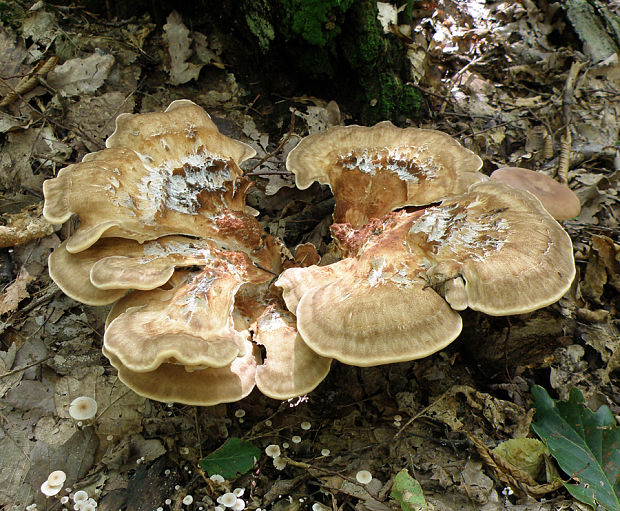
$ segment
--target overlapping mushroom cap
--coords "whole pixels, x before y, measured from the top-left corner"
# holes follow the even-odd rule
[[[171,234],[183,234],[216,240],[233,250],[256,251],[261,245],[262,228],[254,218],[245,212],[245,193],[249,183],[241,178],[243,172],[237,165],[256,153],[251,147],[220,134],[206,112],[192,102],[183,100],[173,102],[164,113],[138,114],[123,114],[117,120],[116,132],[107,140],[107,149],[86,155],[81,163],[71,165],[61,170],[56,178],[46,181],[43,186],[45,198],[44,217],[52,223],[63,223],[76,213],[80,219],[80,225],[67,242],[66,251],[76,253],[85,250],[102,237],[118,237],[144,241]]]
[[[358,250],[347,258],[331,266],[290,269],[283,272],[275,284],[281,288],[288,308],[296,314],[299,332],[306,343],[319,354],[357,365],[374,365],[424,357],[446,346],[458,335],[461,329],[461,319],[454,309],[461,310],[467,307],[493,315],[517,314],[535,310],[556,301],[567,291],[575,272],[570,238],[562,228],[529,193],[491,182],[473,184],[468,192],[444,200],[439,205],[411,213],[404,211],[389,214],[376,224],[363,242],[351,242],[356,233],[338,232]]]
[[[491,175],[491,180],[506,184],[515,188],[525,190],[531,193],[539,199],[547,211],[557,220],[566,220],[577,217],[581,211],[581,207],[579,199],[575,193],[567,186],[542,173],[519,167],[503,167],[494,171]]]
[[[177,272],[168,284],[169,289],[131,292],[116,303],[108,316],[103,352],[118,370],[120,379],[137,392],[153,399],[205,406],[242,399],[256,386],[265,394],[276,399],[288,399],[311,391],[323,380],[329,371],[331,360],[320,356],[310,350],[297,333],[294,316],[281,308],[274,297],[266,294],[259,284],[260,278],[240,284],[248,292],[242,298],[230,283],[224,292],[213,287],[221,286],[211,272],[196,274]],[[257,346],[249,342],[249,325],[254,331],[254,342],[265,347],[266,360],[262,361]],[[219,277],[230,282],[236,282],[223,272]]]
[[[487,178],[478,172],[482,165],[481,159],[450,136],[439,131],[413,128],[401,129],[386,121],[371,127],[356,126],[334,127],[325,132],[306,137],[287,157],[287,167],[295,176],[297,187],[306,190],[314,181],[329,185],[335,197],[334,222],[339,223],[349,223],[356,228],[366,224],[370,219],[382,217],[394,209],[406,206],[431,204],[447,196],[464,192],[473,183]]]
[[[196,239],[180,236],[166,236],[141,244],[133,240],[118,238],[103,238],[86,250],[73,254],[66,250],[66,240],[49,257],[48,264],[50,275],[65,294],[81,302],[92,305],[104,305],[116,301],[130,289],[147,290],[162,286],[168,281],[177,267],[206,266],[218,259],[226,260],[244,272],[267,275],[253,265],[249,256],[242,252],[227,251],[219,249],[214,242],[206,239]]]

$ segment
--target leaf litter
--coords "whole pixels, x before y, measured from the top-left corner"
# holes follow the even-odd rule
[[[568,493],[548,488],[548,493],[523,492],[525,478],[489,453],[503,442],[525,441],[534,409],[528,391],[533,382],[539,382],[565,400],[577,387],[594,410],[604,404],[619,417],[618,241],[618,63],[610,59],[584,66],[578,41],[559,43],[556,36],[572,22],[556,6],[531,2],[439,2],[436,9],[416,11],[412,25],[391,25],[405,39],[412,69],[411,82],[426,92],[423,117],[406,122],[459,136],[465,145],[484,157],[488,170],[501,165],[519,165],[557,176],[562,158],[569,163],[566,178],[584,206],[579,218],[564,223],[573,241],[580,275],[568,295],[556,306],[509,321],[470,314],[460,341],[443,352],[413,363],[358,369],[337,365],[323,385],[298,402],[280,403],[253,394],[243,401],[243,423],[234,415],[236,405],[198,408],[152,402],[126,390],[99,352],[106,309],[81,305],[62,295],[47,276],[46,256],[72,229],[71,221],[53,234],[40,215],[40,183],[85,154],[103,148],[118,113],[159,110],[173,99],[189,98],[205,106],[224,132],[248,142],[259,152],[247,167],[256,177],[250,200],[268,230],[283,237],[291,249],[310,240],[325,257],[333,202],[325,186],[298,192],[284,166],[286,155],[301,137],[350,120],[331,98],[289,97],[281,109],[268,94],[251,95],[240,70],[226,64],[225,35],[215,28],[194,30],[180,15],[171,12],[163,28],[147,18],[109,25],[91,17],[87,29],[75,12],[68,14],[41,3],[19,2],[34,9],[19,12],[21,31],[0,25],[0,95],[6,98],[25,77],[35,76],[34,87],[5,105],[0,113],[2,140],[0,210],[2,301],[0,363],[0,450],[0,506],[13,511],[35,502],[45,505],[38,488],[52,470],[65,469],[73,489],[85,488],[98,499],[100,508],[119,509],[138,497],[157,508],[193,495],[193,506],[214,507],[226,488],[205,480],[196,464],[231,438],[242,438],[261,449],[257,467],[234,481],[234,487],[246,487],[246,508],[311,509],[314,502],[330,508],[382,509],[411,503],[409,498],[391,498],[397,474],[409,470],[408,491],[422,497],[428,509],[532,510],[581,509]],[[77,425],[67,414],[69,402],[80,394],[96,398],[100,413],[92,424]],[[292,462],[279,472],[261,450],[275,442]],[[56,51],[57,66],[43,77],[32,72]],[[361,487],[354,476],[362,468],[372,471],[374,487]],[[535,485],[551,484],[546,461]],[[310,432],[300,429],[304,420],[313,423]],[[160,492],[146,491],[155,480]],[[394,425],[397,415],[407,427]]]

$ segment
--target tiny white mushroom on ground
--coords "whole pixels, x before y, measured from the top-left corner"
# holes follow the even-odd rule
[[[287,463],[282,457],[278,456],[274,457],[273,461],[274,467],[278,470],[282,470],[286,467]]]
[[[238,418],[241,418],[245,416],[246,414],[245,410],[241,409],[237,409],[235,412],[235,416]]]
[[[362,484],[366,484],[370,483],[372,479],[372,475],[369,471],[365,470],[362,470],[357,472],[356,476],[356,480],[360,483]]]
[[[193,503],[193,498],[191,495],[187,495],[183,498],[182,503],[185,505],[189,505]]]
[[[237,499],[233,507],[234,510],[237,511],[241,511],[245,509],[245,502],[243,499],[237,498]]]
[[[329,456],[331,452],[330,449],[325,448],[321,450],[321,455],[324,456]]]
[[[300,436],[296,435],[291,438],[292,442],[296,444],[301,443],[302,440]]]
[[[243,488],[235,488],[233,491],[233,492],[238,498],[243,496],[245,489]]]
[[[301,429],[304,430],[309,430],[311,427],[311,423],[307,421],[305,421],[301,423]]]
[[[223,483],[225,481],[224,477],[219,474],[213,474],[210,478],[211,481],[217,484]]]
[[[72,401],[69,408],[69,413],[72,418],[79,421],[92,419],[97,413],[97,404],[95,400],[89,397],[85,396],[80,396]]]
[[[47,480],[41,485],[40,490],[46,497],[53,496],[60,492],[60,491],[62,487],[61,485],[57,486],[50,486]]]
[[[88,494],[86,491],[80,490],[78,492],[77,490],[73,496],[73,499],[74,503],[85,501],[88,499]]]
[[[275,444],[270,444],[265,448],[265,452],[268,456],[273,458],[281,455],[281,450],[279,446]]]
[[[50,473],[47,480],[50,487],[62,486],[66,480],[66,473],[61,470],[57,470]]]
[[[235,505],[237,498],[234,493],[230,492],[229,492],[217,498],[218,503],[223,505],[228,508],[232,507]]]

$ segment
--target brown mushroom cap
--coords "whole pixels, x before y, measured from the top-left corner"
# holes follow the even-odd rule
[[[482,165],[481,159],[448,135],[438,131],[413,128],[401,129],[386,121],[371,127],[356,126],[334,127],[325,132],[306,137],[288,155],[287,168],[294,173],[298,189],[306,189],[315,181],[330,186],[335,197],[334,222],[339,223],[349,223],[355,228],[362,226],[372,218],[379,218],[397,208],[412,205],[423,205],[438,201],[444,197],[465,191],[470,184],[487,178],[478,172]]]
[[[261,392],[271,398],[285,400],[305,394],[313,390],[328,374],[331,363],[331,359],[320,356],[310,349],[297,332],[295,316],[272,305],[265,310],[255,323],[255,333],[254,340],[265,347],[267,355],[263,364],[257,367],[256,376],[256,385]]]
[[[74,213],[80,216],[80,226],[65,246],[68,251],[74,253],[85,250],[101,237],[121,237],[143,241],[169,234],[185,234],[228,241],[232,249],[246,247],[250,241],[254,248],[260,245],[261,227],[251,215],[245,213],[245,193],[250,183],[241,179],[242,172],[237,165],[254,154],[254,150],[247,145],[224,136],[215,129],[207,113],[189,101],[174,102],[165,113],[124,115],[119,118],[116,131],[107,142],[108,149],[86,155],[81,163],[71,165],[61,170],[56,178],[46,181],[43,186],[45,198],[44,217],[52,223],[63,223]]]
[[[358,250],[352,256],[330,266],[288,269],[274,284],[282,288],[287,307],[296,314],[299,333],[313,351],[349,364],[364,366],[422,358],[446,346],[459,334],[461,326],[460,317],[435,290],[445,294],[448,301],[459,311],[467,307],[493,315],[517,314],[532,311],[557,301],[569,288],[575,272],[570,237],[531,194],[492,182],[474,184],[468,192],[444,200],[441,204],[420,211],[391,213],[379,221],[363,243],[352,243]]]
[[[210,266],[173,289],[143,292],[149,296],[144,305],[127,309],[108,324],[104,337],[106,352],[116,356],[127,369],[133,372],[151,372],[165,362],[191,367],[224,367],[239,355],[248,333],[235,330],[232,316],[235,294],[244,281],[231,264],[223,263]]]
[[[293,268],[283,272],[274,285],[281,287],[288,308],[296,314],[299,333],[306,344],[318,354],[357,366],[367,366],[411,360],[427,356],[445,347],[457,337],[462,327],[461,319],[435,291],[429,287],[422,277],[423,269],[418,262],[417,256],[405,253],[402,240],[406,233],[406,223],[397,224],[390,215],[389,235],[367,252],[324,267]],[[403,212],[396,218],[407,217]]]
[[[121,238],[103,238],[86,250],[75,254],[69,253],[66,249],[67,241],[63,242],[49,257],[48,262],[50,276],[67,295],[78,301],[92,305],[104,305],[116,301],[129,289],[147,290],[162,286],[170,279],[176,267],[208,265],[219,259],[229,261],[249,281],[261,282],[270,280],[272,276],[268,273],[255,267],[245,253],[219,250],[210,240],[199,240],[178,236],[168,236],[141,244],[135,241]]]
[[[210,406],[222,403],[235,402],[249,395],[255,385],[256,360],[259,355],[257,347],[253,347],[249,341],[245,341],[243,348],[245,355],[235,358],[229,365],[219,368],[205,368],[189,371],[183,366],[167,363],[161,365],[151,372],[133,372],[124,365],[118,357],[104,349],[104,353],[111,363],[118,371],[118,377],[126,385],[140,395],[162,402],[175,402],[198,406]]]
[[[506,315],[530,312],[555,302],[565,294],[574,278],[575,268],[570,237],[530,193],[495,182],[474,184],[467,193],[444,200],[440,205],[429,208],[411,224],[406,241],[408,249],[418,253],[426,270],[426,278],[437,288],[451,279],[460,277],[464,280],[468,307],[492,315]],[[461,291],[459,301],[464,300]]]
[[[579,199],[573,191],[565,185],[544,174],[523,168],[515,167],[503,167],[494,171],[490,176],[492,180],[503,183],[518,189],[525,190],[531,193],[539,199],[546,210],[557,220],[566,220],[577,217],[581,211],[581,207]]]

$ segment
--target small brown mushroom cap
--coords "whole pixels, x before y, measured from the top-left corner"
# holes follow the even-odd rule
[[[255,324],[255,333],[254,340],[266,348],[266,358],[262,365],[257,366],[256,379],[256,385],[261,392],[271,398],[285,400],[305,394],[313,390],[328,374],[331,363],[331,359],[320,356],[309,348],[298,333],[296,326],[296,320],[293,315],[273,305],[265,310]]]
[[[189,371],[183,366],[168,363],[164,363],[151,372],[134,372],[127,368],[118,357],[104,349],[104,353],[111,363],[118,371],[118,377],[126,385],[140,395],[155,400],[165,402],[175,402],[197,406],[211,406],[222,403],[236,402],[250,394],[255,385],[256,360],[259,355],[257,347],[252,345],[249,341],[245,341],[243,348],[244,355],[236,358],[227,366],[218,368],[203,368]]]
[[[349,223],[355,228],[362,226],[372,218],[379,218],[397,208],[436,202],[444,197],[465,191],[470,184],[487,178],[478,172],[482,165],[482,160],[447,134],[438,131],[413,128],[401,129],[386,121],[371,127],[356,126],[334,127],[324,132],[306,137],[288,155],[287,168],[294,173],[298,189],[306,189],[315,181],[330,186],[335,197],[334,222],[339,223]]]
[[[577,217],[581,210],[580,202],[576,194],[567,186],[544,174],[523,168],[515,167],[503,167],[494,171],[490,176],[493,181],[503,183],[518,189],[525,190],[531,193],[539,199],[546,210],[557,220],[566,220]]]
[[[222,264],[205,268],[202,272],[193,275],[189,280],[170,290],[147,291],[149,300],[141,306],[129,308],[109,323],[104,336],[105,351],[117,357],[126,368],[133,372],[151,372],[165,362],[192,367],[222,367],[227,365],[240,354],[247,333],[235,330],[232,315],[235,294],[244,281],[232,265]]]

